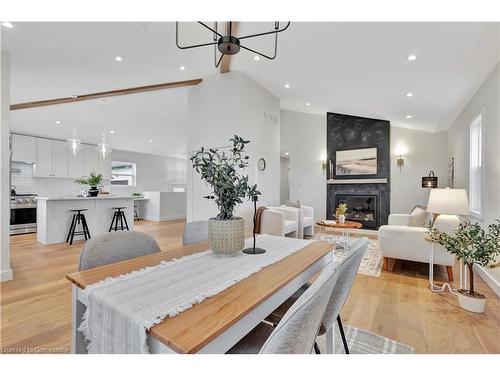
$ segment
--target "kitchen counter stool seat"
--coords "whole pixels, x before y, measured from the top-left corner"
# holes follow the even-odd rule
[[[75,235],[84,235],[86,241],[91,238],[91,237],[86,220],[85,216],[82,212],[88,209],[73,209],[69,211],[73,213],[72,221],[71,223],[66,240],[68,242],[72,245]],[[82,228],[82,231],[76,231],[77,225],[80,224]]]
[[[126,208],[128,207],[113,207],[111,208],[115,210],[109,230],[110,233],[112,230],[116,231],[120,230],[123,231],[125,230],[129,231],[129,227],[126,219],[125,212],[121,210],[127,209]]]

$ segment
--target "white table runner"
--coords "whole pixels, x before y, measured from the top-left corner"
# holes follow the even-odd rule
[[[257,246],[266,249],[266,253],[258,255],[239,254],[233,257],[217,257],[210,250],[173,260],[127,274],[112,278],[85,287],[87,309],[84,315],[84,319],[79,329],[90,342],[88,347],[89,353],[148,353],[146,330],[166,318],[175,316],[207,298],[215,295],[264,268],[281,260],[310,244],[313,240],[302,240],[265,235],[257,236]],[[252,246],[253,240],[248,238],[245,243],[246,248]]]

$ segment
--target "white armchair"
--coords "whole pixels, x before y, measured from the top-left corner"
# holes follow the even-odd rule
[[[301,205],[300,208],[296,208],[284,205],[279,206],[281,207],[296,210],[297,210],[298,214],[299,229],[298,230],[298,238],[303,238],[305,235],[310,236],[314,236],[314,228],[315,224],[314,217],[314,208],[309,206],[305,206]]]
[[[281,236],[287,236],[295,238],[298,238],[299,230],[299,211],[287,207],[269,207],[262,212],[260,227],[260,233]]]
[[[378,239],[379,247],[384,258],[384,268],[387,269],[389,259],[394,259],[409,260],[419,262],[429,263],[430,249],[431,243],[425,240],[428,230],[424,227],[418,227],[408,226],[410,215],[400,214],[391,214],[389,217],[388,225],[380,226],[378,233]],[[441,245],[435,243],[434,246],[433,260],[434,264],[445,265],[448,273],[449,280],[453,282],[453,274],[452,267],[455,262],[455,256],[451,254]],[[439,229],[444,228],[449,228],[456,225],[455,221],[452,223],[449,215],[439,215],[433,225]]]

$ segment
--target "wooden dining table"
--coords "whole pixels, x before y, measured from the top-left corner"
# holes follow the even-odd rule
[[[148,332],[148,344],[150,353],[225,353],[304,284],[333,260],[333,245],[322,241],[315,241],[276,263],[272,264],[214,296],[210,297],[174,317],[165,319],[160,323],[153,326]],[[86,353],[86,346],[81,333],[77,330],[85,311],[83,291],[87,286],[108,278],[125,274],[166,261],[207,250],[208,242],[200,243],[150,255],[135,258],[69,274],[65,277],[72,283],[72,352],[77,353]],[[331,329],[327,334],[327,351],[332,352],[333,335]]]

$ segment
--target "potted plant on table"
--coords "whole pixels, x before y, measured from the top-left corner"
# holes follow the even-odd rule
[[[335,210],[335,215],[340,224],[344,224],[345,222],[346,217],[345,215],[347,211],[347,204],[345,203],[340,203]]]
[[[245,197],[249,199],[260,194],[256,185],[249,185],[247,175],[242,175],[238,172],[248,167],[248,156],[244,155],[244,146],[250,142],[236,135],[229,141],[233,143],[228,153],[212,148],[207,149],[203,147],[194,153],[190,158],[194,169],[200,174],[202,179],[212,188],[212,194],[204,198],[214,199],[219,211],[217,216],[208,220],[208,238],[210,250],[219,255],[234,255],[244,248],[244,218],[234,216],[235,207],[242,203]]]
[[[98,195],[99,191],[97,187],[101,183],[103,178],[102,174],[98,174],[97,175],[95,171],[92,171],[89,176],[90,177],[83,177],[75,180],[75,184],[76,183],[83,185],[87,185],[91,187],[88,191],[88,195],[91,197],[94,197]]]
[[[492,264],[500,253],[500,221],[497,222],[488,226],[488,230],[484,230],[478,223],[471,224],[470,222],[461,223],[456,231],[452,234],[448,234],[438,231],[434,228],[429,231],[431,239],[437,242],[446,248],[450,253],[455,254],[458,259],[462,259],[467,268],[469,275],[469,289],[459,289],[457,294],[460,306],[469,311],[480,313],[484,312],[486,301],[486,296],[475,291],[474,286],[474,264],[484,267],[496,267]]]

